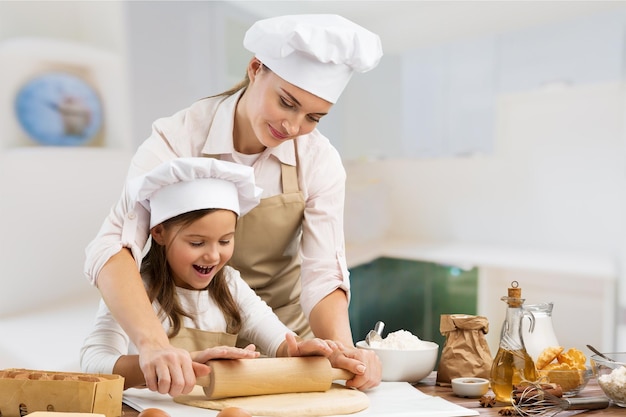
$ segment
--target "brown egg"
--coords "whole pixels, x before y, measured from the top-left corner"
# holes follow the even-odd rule
[[[217,417],[252,417],[252,415],[244,409],[236,407],[227,407],[223,409],[218,413]]]
[[[139,413],[137,417],[172,417],[168,413],[160,409],[156,408],[147,408],[145,409]]]

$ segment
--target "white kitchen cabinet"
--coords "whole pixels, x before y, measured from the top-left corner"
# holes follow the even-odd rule
[[[454,155],[466,155],[476,153],[486,153],[492,150],[494,138],[495,98],[495,89],[494,80],[496,71],[495,58],[495,40],[492,36],[484,39],[456,43],[449,48],[447,122],[445,131],[447,140],[447,149]]]
[[[494,132],[495,85],[495,36],[462,41],[434,47],[415,49],[403,55],[402,70],[403,95],[402,100],[402,148],[405,155],[416,156],[439,156],[466,155],[489,152],[492,147]]]
[[[445,94],[447,77],[445,52],[443,47],[416,50],[406,53],[403,57],[403,74],[402,81],[405,87],[402,105],[402,148],[408,153],[418,155],[432,155],[441,152],[444,147],[444,132],[447,98]]]
[[[385,55],[378,66],[374,70],[363,73],[354,74],[341,96],[328,115],[323,118],[318,127],[321,133],[327,136],[340,153],[344,160],[372,160],[397,157],[404,154],[400,141],[401,131],[400,123],[401,119],[400,109],[402,98],[400,77],[401,73],[401,57],[397,55]]]
[[[625,11],[619,10],[569,21],[503,33],[498,38],[497,58],[498,62],[498,93],[505,93],[525,91],[553,84],[580,84],[614,82],[622,80],[624,43],[623,32],[626,20]]]
[[[500,94],[533,90],[547,86],[619,82],[623,77],[624,29],[626,25],[626,11],[619,10],[552,24],[494,34],[488,37],[476,38],[407,51],[402,58],[402,131],[399,155],[420,157],[461,156],[477,153],[492,153],[494,139],[496,97]]]

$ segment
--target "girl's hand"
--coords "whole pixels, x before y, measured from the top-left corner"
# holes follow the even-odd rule
[[[128,386],[142,385],[143,382],[152,391],[173,396],[189,393],[195,385],[197,376],[203,376],[209,373],[210,368],[202,364],[194,364],[187,351],[169,345],[162,347],[144,347],[138,358],[133,360],[135,365],[131,366],[122,356],[115,367],[121,366],[123,370],[118,369],[118,373],[128,374]],[[141,373],[136,375],[132,370],[139,366]]]
[[[292,333],[286,333],[285,341],[280,347],[286,347],[286,351],[284,356],[292,357],[309,356],[323,356],[327,357],[332,354],[335,350],[339,348],[338,344],[336,342],[329,340],[325,340],[317,338],[305,340],[298,340]]]
[[[205,363],[213,359],[239,359],[256,358],[260,356],[260,353],[255,350],[256,349],[255,345],[251,344],[244,348],[240,348],[227,346],[223,346],[210,348],[200,351],[192,352],[191,357],[194,362]]]

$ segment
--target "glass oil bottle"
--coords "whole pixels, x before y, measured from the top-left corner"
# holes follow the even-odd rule
[[[499,349],[493,361],[490,376],[492,390],[497,402],[511,403],[511,393],[514,386],[526,381],[535,382],[537,378],[537,374],[533,360],[526,351],[522,336],[522,320],[526,315],[530,320],[531,332],[534,325],[534,316],[523,308],[524,299],[521,298],[521,289],[515,280],[508,290],[508,297],[502,297],[501,300],[507,303],[506,317],[502,327]]]

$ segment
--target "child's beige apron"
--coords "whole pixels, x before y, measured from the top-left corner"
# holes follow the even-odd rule
[[[210,332],[197,329],[182,327],[177,335],[169,339],[172,346],[191,352],[204,350],[208,348],[220,346],[235,346],[238,335],[219,332]]]

